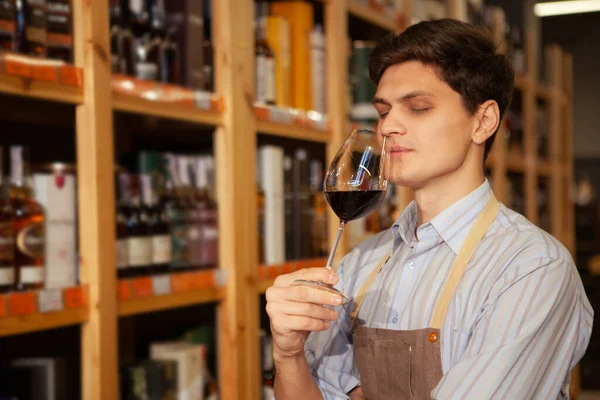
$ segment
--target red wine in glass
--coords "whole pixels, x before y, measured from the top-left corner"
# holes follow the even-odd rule
[[[348,222],[360,218],[369,214],[377,208],[382,202],[386,194],[386,190],[356,190],[354,191],[326,191],[325,196],[329,204],[332,209],[342,222]]]
[[[332,269],[336,251],[344,229],[347,222],[366,216],[379,207],[385,197],[387,186],[387,181],[384,172],[388,165],[385,144],[385,137],[373,131],[364,129],[357,129],[350,134],[334,158],[329,168],[324,184],[324,193],[329,204],[340,220],[339,229],[325,268]],[[308,286],[341,295],[343,304],[348,302],[349,298],[329,284],[308,280],[295,280],[292,286]]]

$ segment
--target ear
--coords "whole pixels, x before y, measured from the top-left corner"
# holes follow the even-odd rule
[[[488,100],[479,106],[479,109],[476,114],[476,126],[473,132],[472,137],[473,142],[479,145],[484,144],[487,139],[495,133],[500,123],[500,111],[497,102],[493,100]]]

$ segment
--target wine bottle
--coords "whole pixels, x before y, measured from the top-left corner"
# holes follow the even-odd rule
[[[117,277],[120,279],[131,277],[131,270],[128,268],[129,264],[128,241],[127,242],[128,226],[127,227],[129,210],[128,203],[128,175],[120,172],[117,176],[117,188],[118,198],[116,210],[116,259]]]
[[[17,23],[16,18],[16,13],[15,0],[0,0],[0,50],[7,51],[14,51],[15,47],[15,35]]]
[[[275,61],[273,52],[267,43],[265,32],[268,4],[260,1],[257,5],[256,36],[255,45],[255,100],[257,103],[275,105],[276,90],[275,89]]]
[[[16,50],[25,55],[37,57],[46,57],[47,53],[47,4],[45,0],[21,0],[16,2],[17,8],[17,23]]]
[[[147,210],[142,204],[141,200],[140,191],[141,187],[140,182],[140,177],[131,173],[129,176],[129,192],[130,196],[129,205],[127,239],[129,260],[128,267],[133,276],[142,276],[147,275],[151,272],[152,258],[152,241]]]

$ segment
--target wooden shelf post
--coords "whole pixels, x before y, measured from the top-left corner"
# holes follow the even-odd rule
[[[507,168],[506,163],[507,141],[505,133],[506,131],[506,115],[496,135],[490,154],[493,158],[494,162],[492,169],[492,175],[493,189],[496,196],[500,202],[507,204],[509,200],[507,190]],[[506,54],[506,44],[504,40],[505,16],[504,11],[498,7],[494,7],[492,11],[493,25],[493,41],[498,44],[502,53]]]
[[[537,142],[538,138],[536,132],[536,93],[538,70],[535,46],[535,34],[532,32],[527,32],[526,39],[526,56],[527,62],[526,69],[529,76],[530,85],[525,85],[522,96],[523,102],[524,137],[525,159],[524,187],[525,211],[525,215],[532,223],[537,224],[539,219],[538,212],[538,204],[537,200],[538,188],[537,159]]]
[[[561,111],[562,107],[563,93],[561,89],[563,78],[563,56],[561,48],[557,45],[551,45],[546,48],[545,53],[545,60],[547,71],[547,75],[551,89],[551,98],[549,106],[550,112],[549,111],[550,120],[549,125],[550,129],[549,138],[550,159],[552,172],[550,180],[549,203],[549,207],[551,218],[551,234],[565,244],[565,239],[562,216],[564,212],[563,199],[563,174],[564,164],[561,159],[560,155],[561,149],[561,141],[564,134]]]
[[[254,35],[253,28],[254,4],[252,0],[213,0],[213,41],[215,48],[215,64],[217,91],[224,99],[223,125],[215,132],[218,213],[220,240],[219,258],[221,268],[226,270],[227,276],[225,300],[219,305],[219,351],[220,397],[224,399],[259,400],[261,386],[258,327],[259,323],[257,282],[258,264],[258,230],[256,204],[256,122],[253,105],[254,91]]]
[[[566,236],[565,243],[572,254],[575,255],[575,208],[571,185],[572,186],[574,179],[573,148],[573,108],[572,104],[573,98],[573,59],[572,54],[568,53],[564,56],[563,72],[564,78],[562,88],[563,103],[564,111],[563,117],[564,137],[564,167],[566,170],[564,192],[566,192],[567,204],[564,205],[566,210],[565,215],[565,219],[563,228]]]
[[[73,1],[73,9],[76,64],[83,68],[84,84],[83,104],[78,106],[76,110],[79,238],[81,282],[89,286],[89,320],[82,325],[82,398],[88,400],[118,399],[117,318],[115,252],[114,155],[110,82],[111,78],[109,32],[109,15],[107,1]]]

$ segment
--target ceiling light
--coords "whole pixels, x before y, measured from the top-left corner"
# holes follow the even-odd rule
[[[571,0],[569,1],[559,1],[539,3],[534,5],[534,12],[536,16],[543,17],[559,15],[574,14],[600,11],[600,0]]]

